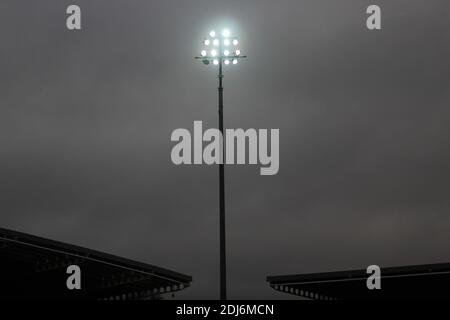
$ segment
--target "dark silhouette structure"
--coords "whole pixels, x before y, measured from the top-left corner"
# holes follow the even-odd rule
[[[0,228],[0,299],[18,299],[105,300],[124,300],[161,299],[161,294],[176,292],[189,286],[192,280],[192,277],[161,268],[108,254],[27,234]],[[69,290],[66,284],[67,278],[71,275],[66,272],[68,265],[78,265],[81,270],[81,290]]]
[[[306,298],[317,300],[399,300],[446,299],[450,299],[450,294],[448,290],[450,283],[450,263],[382,268],[381,269],[381,290],[368,290],[366,283],[369,276],[365,270],[342,271],[340,272],[318,273],[297,275],[271,276],[267,277],[267,280],[273,289]]]
[[[225,204],[225,174],[224,159],[219,165],[219,191],[220,195],[219,204],[220,209],[219,212],[220,238],[220,300],[227,300],[227,282],[226,259],[226,233]],[[218,76],[219,80],[218,92],[219,116],[219,129],[223,137],[224,128],[223,111],[223,60],[224,59],[220,58],[219,63],[219,72]],[[222,45],[223,41],[220,41],[220,52],[222,53],[223,50]],[[222,144],[222,157],[224,154],[224,144]]]

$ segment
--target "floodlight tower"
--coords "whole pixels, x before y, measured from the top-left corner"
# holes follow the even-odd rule
[[[214,30],[210,32],[208,37],[203,40],[203,48],[200,56],[194,58],[199,59],[206,65],[218,66],[218,75],[219,83],[218,87],[219,109],[219,130],[224,138],[223,129],[223,65],[237,65],[240,59],[247,58],[241,54],[239,47],[239,41],[236,37],[232,36],[228,29],[224,29],[221,33],[216,33]],[[224,163],[224,144],[221,140],[221,151],[219,167],[219,193],[220,197],[219,204],[220,247],[220,300],[227,300],[227,294],[226,251],[225,208]]]

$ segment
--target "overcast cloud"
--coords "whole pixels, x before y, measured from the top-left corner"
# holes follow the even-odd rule
[[[450,2],[446,0],[408,0],[382,1],[333,0],[185,1],[163,0],[31,1],[2,0],[0,6],[0,226],[112,253],[194,276],[192,287],[176,295],[181,298],[218,298],[218,167],[172,165],[170,133],[177,128],[193,128],[193,120],[202,120],[205,128],[217,127],[217,71],[194,60],[202,37],[214,26],[227,26],[241,37],[242,51],[250,57],[238,66],[225,69],[225,125],[229,128],[280,128],[280,170],[277,176],[259,176],[259,166],[226,166],[229,288],[229,298],[290,298],[267,287],[266,275],[318,272],[363,268],[370,264],[393,265],[450,262],[450,62]],[[66,6],[76,3],[82,8],[82,32],[70,32],[65,28]],[[382,31],[370,31],[365,28],[366,6],[376,3],[382,7]]]

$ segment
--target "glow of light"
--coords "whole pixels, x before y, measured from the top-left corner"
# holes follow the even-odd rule
[[[225,56],[227,56],[231,53],[230,52],[229,50],[225,50],[224,53]]]
[[[227,59],[225,60],[224,61],[225,65],[229,65],[230,61]]]
[[[218,65],[219,61],[216,59],[214,59],[213,62],[214,65]]]
[[[215,57],[217,55],[217,51],[213,49],[212,51],[211,49],[211,56]]]
[[[218,46],[219,44],[219,40],[218,39],[214,39],[213,42],[214,46]]]
[[[240,55],[241,51],[240,50],[236,50],[235,53],[236,55]]]
[[[224,45],[227,46],[231,45],[230,44],[230,40],[229,39],[225,39],[224,41]]]
[[[234,58],[233,63],[235,66],[238,62],[238,60],[236,59],[235,60]]]
[[[222,35],[225,37],[229,37],[230,35],[230,31],[228,29],[224,29],[226,30],[223,30]]]
[[[208,39],[207,38],[204,42],[205,45],[208,46],[210,45],[210,40]]]
[[[239,43],[240,42],[236,39],[233,40],[233,45],[237,46]]]
[[[215,31],[213,30],[208,34],[212,37],[215,37],[216,35]]]
[[[201,52],[201,56],[206,56],[207,54],[206,50],[202,50]]]

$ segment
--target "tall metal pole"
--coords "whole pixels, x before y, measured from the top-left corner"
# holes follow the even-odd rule
[[[227,300],[227,285],[226,262],[226,239],[225,216],[225,194],[224,175],[225,149],[224,145],[223,122],[223,83],[222,85],[223,75],[222,70],[223,60],[220,56],[219,63],[219,76],[218,74],[219,82],[218,92],[219,96],[219,129],[223,137],[222,141],[221,152],[222,152],[221,159],[222,160],[219,164],[219,177],[220,209],[219,213],[220,233],[220,300]],[[220,51],[222,54],[222,40],[220,46]]]
[[[201,59],[204,64],[208,65],[212,62],[215,66],[219,65],[219,72],[218,76],[219,80],[218,92],[219,104],[219,129],[222,135],[220,160],[219,167],[219,219],[220,253],[220,300],[227,300],[226,244],[226,230],[225,207],[225,179],[224,175],[225,165],[225,156],[223,108],[223,70],[224,58],[226,66],[230,64],[231,60],[233,65],[238,63],[238,60],[248,57],[240,54],[240,50],[233,49],[235,54],[230,55],[230,50],[223,51],[223,46],[230,46],[231,44],[236,47],[239,43],[236,37],[232,39],[228,38],[230,34],[229,30],[224,30],[223,33],[216,38],[215,31],[211,31],[210,34],[211,39],[204,39],[204,45],[207,46],[211,45],[219,46],[219,53],[214,49],[210,51],[211,55],[208,55],[208,53],[205,49],[201,51],[201,56],[196,56],[195,59]]]

